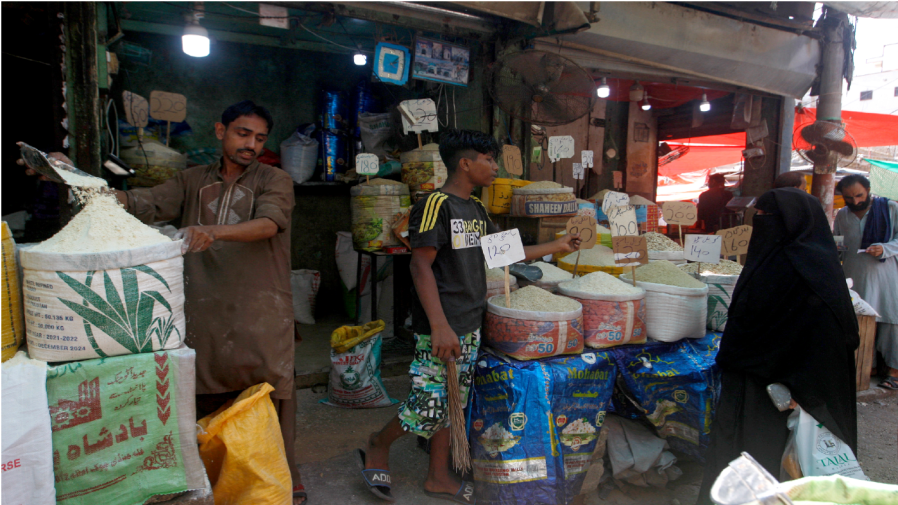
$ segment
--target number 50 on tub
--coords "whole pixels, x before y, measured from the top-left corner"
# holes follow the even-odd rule
[[[489,268],[503,267],[526,259],[520,234],[518,229],[513,229],[482,237],[480,240],[482,250]]]

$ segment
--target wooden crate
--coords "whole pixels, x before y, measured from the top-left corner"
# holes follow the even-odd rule
[[[857,391],[864,391],[869,389],[870,381],[870,375],[875,357],[875,348],[876,318],[872,316],[865,316],[857,315],[858,320],[860,340],[859,346],[855,353],[856,367],[856,383]]]

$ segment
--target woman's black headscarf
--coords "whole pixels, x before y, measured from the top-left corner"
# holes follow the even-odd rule
[[[754,216],[753,230],[745,267],[735,287],[717,361],[722,370],[747,374],[765,383],[781,382],[790,388],[794,399],[808,412],[856,450],[856,423],[854,351],[859,342],[857,321],[828,221],[817,199],[795,188],[770,190],[760,197],[755,207],[765,213]]]

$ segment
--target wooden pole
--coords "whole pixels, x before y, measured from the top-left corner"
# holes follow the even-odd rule
[[[167,124],[166,143],[164,144],[168,147],[169,146],[171,131],[171,121],[168,121]]]
[[[418,147],[419,149],[423,147],[421,136],[421,135],[419,132],[417,135]]]
[[[369,175],[366,175],[366,184],[370,184],[370,179]]]
[[[577,259],[576,257],[575,265],[573,273],[572,278],[576,278],[577,277],[577,273],[579,262],[580,256],[580,252],[578,249]]]
[[[510,308],[510,281],[509,266],[506,265],[504,268],[504,280],[505,298],[506,308]]]
[[[682,225],[676,225],[678,226],[680,245],[682,246],[684,245],[682,231]]]
[[[636,268],[635,266],[631,266],[632,282],[633,286],[636,287],[637,287],[636,280]]]

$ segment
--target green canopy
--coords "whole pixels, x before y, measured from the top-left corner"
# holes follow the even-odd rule
[[[898,162],[894,162],[865,158],[871,165],[870,175],[871,193],[880,196],[894,200],[898,200]]]

